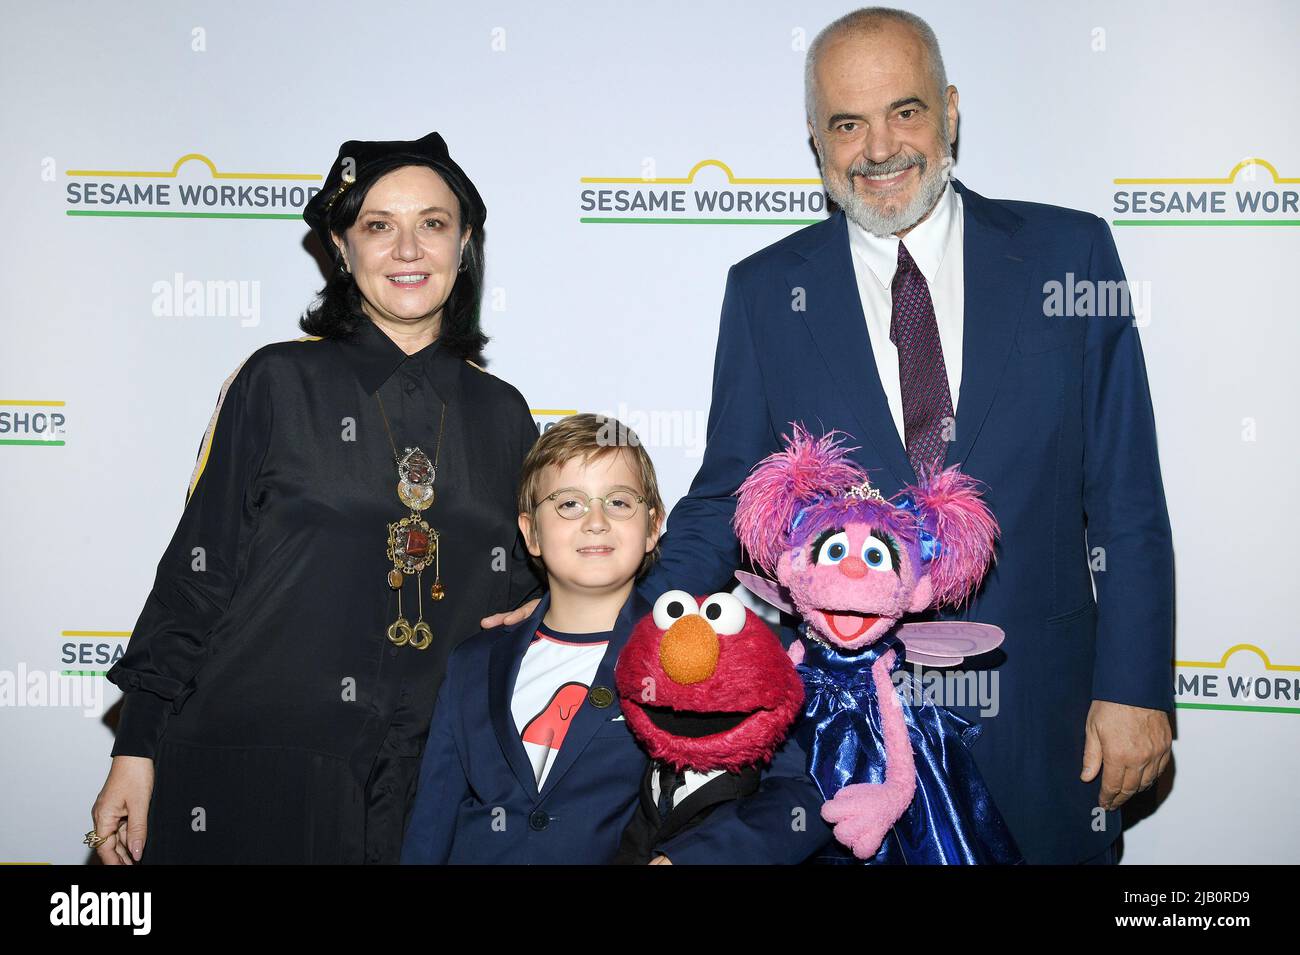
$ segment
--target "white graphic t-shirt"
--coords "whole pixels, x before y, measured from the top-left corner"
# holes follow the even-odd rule
[[[539,627],[522,660],[512,696],[512,714],[533,768],[539,791],[562,745],[572,719],[586,699],[593,679],[605,654],[612,632],[592,634],[567,634],[543,626]]]

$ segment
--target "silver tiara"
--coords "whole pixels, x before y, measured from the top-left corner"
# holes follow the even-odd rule
[[[886,502],[880,491],[872,486],[869,481],[865,480],[859,484],[851,486],[842,493],[845,498],[854,499],[865,502],[872,501]]]

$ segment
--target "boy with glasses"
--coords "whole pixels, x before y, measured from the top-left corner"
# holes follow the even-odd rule
[[[480,633],[454,650],[435,706],[402,855],[403,863],[608,863],[615,857],[622,832],[633,815],[648,759],[624,721],[614,687],[614,663],[637,621],[652,609],[634,585],[655,559],[664,510],[653,465],[634,434],[612,419],[586,414],[569,417],[544,433],[525,460],[519,499],[519,525],[530,552],[546,570],[550,591],[526,621]],[[765,774],[759,793],[742,802],[721,806],[701,824],[657,845],[655,862],[801,862],[831,837],[820,816],[821,795],[804,773],[804,753],[788,742]]]

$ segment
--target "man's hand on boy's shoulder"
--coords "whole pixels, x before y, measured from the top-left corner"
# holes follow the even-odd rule
[[[480,625],[483,630],[487,630],[506,625],[513,625],[526,619],[533,613],[541,598],[534,598],[512,611],[494,614],[481,619]]]

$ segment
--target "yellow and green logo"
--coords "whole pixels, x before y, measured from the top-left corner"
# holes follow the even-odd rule
[[[1228,648],[1218,660],[1194,661],[1175,661],[1175,694],[1177,708],[1282,713],[1300,713],[1300,665],[1275,664],[1263,649],[1253,644],[1241,643]]]
[[[61,400],[40,400],[0,399],[0,445],[61,447],[66,444],[67,419],[66,402]]]
[[[85,217],[300,220],[304,205],[320,190],[321,174],[297,173],[232,172],[220,170],[212,160],[199,152],[182,155],[168,170],[74,169],[66,170],[65,212],[68,216]]]
[[[1300,178],[1282,177],[1272,162],[1249,156],[1238,163],[1223,177],[1195,178],[1115,178],[1111,205],[1113,226],[1300,226]]]
[[[89,676],[102,676],[124,653],[132,631],[74,630],[64,630],[60,632],[59,662],[62,667],[59,675],[76,677]]]
[[[820,178],[759,178],[737,176],[728,165],[718,159],[706,159],[696,163],[684,177],[657,177],[653,161],[643,162],[642,175],[634,177],[580,177],[579,222],[585,224],[764,225],[805,226],[821,221],[826,212],[826,198]]]

